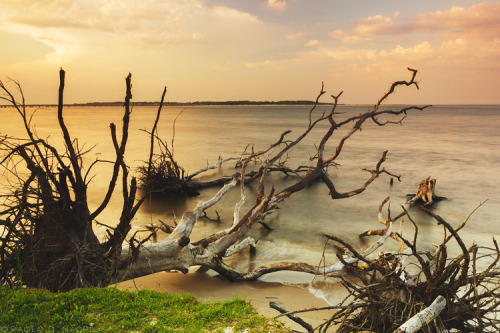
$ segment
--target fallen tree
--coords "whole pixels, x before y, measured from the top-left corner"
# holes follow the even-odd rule
[[[379,108],[398,86],[417,86],[417,70],[410,69],[411,80],[394,82],[372,109],[359,115],[340,118],[337,108],[341,93],[332,96],[333,102],[331,111],[316,115],[315,110],[320,97],[326,93],[322,87],[315,104],[308,113],[305,130],[292,139],[286,139],[291,131],[284,131],[275,143],[259,151],[252,150],[241,159],[241,170],[226,183],[212,199],[200,202],[193,210],[184,214],[178,224],[164,229],[170,233],[165,239],[155,243],[147,242],[157,231],[153,229],[148,236],[138,240],[137,233],[130,235],[131,222],[140,206],[151,189],[146,185],[143,193],[139,193],[136,178],[131,176],[124,158],[128,135],[131,101],[131,76],[126,77],[126,93],[121,141],[117,137],[115,124],[110,124],[110,133],[116,155],[108,189],[97,209],[90,212],[87,199],[87,187],[92,166],[102,161],[97,160],[88,167],[83,165],[82,152],[76,140],[71,138],[63,119],[63,97],[65,73],[61,69],[58,108],[58,123],[64,139],[65,151],[61,153],[45,139],[38,138],[32,131],[31,118],[27,111],[20,83],[13,82],[20,95],[21,103],[1,81],[2,99],[11,104],[23,120],[27,138],[17,139],[5,136],[1,143],[2,155],[0,165],[17,180],[10,194],[5,195],[0,217],[3,228],[0,238],[0,283],[21,284],[55,290],[64,290],[76,287],[104,285],[160,271],[175,270],[186,272],[190,266],[204,266],[233,281],[255,280],[265,274],[281,270],[290,270],[321,274],[333,271],[338,267],[318,268],[307,263],[276,263],[262,266],[247,272],[239,272],[224,263],[224,259],[249,246],[256,247],[255,241],[245,235],[253,224],[272,212],[282,202],[295,193],[304,190],[313,182],[320,181],[326,185],[332,199],[348,198],[362,193],[374,180],[384,173],[394,176],[382,166],[388,156],[385,150],[372,169],[362,169],[368,173],[364,182],[356,188],[346,191],[339,191],[327,172],[328,166],[334,166],[347,140],[361,129],[364,122],[371,121],[378,125],[401,124],[409,111],[421,111],[427,107],[409,106],[395,110]],[[232,226],[197,241],[190,238],[193,228],[206,209],[215,205],[228,190],[240,186],[241,197],[235,206]],[[307,136],[319,123],[328,124],[316,147],[313,165],[290,168],[284,164],[285,156]],[[123,207],[121,215],[114,227],[107,224],[107,238],[101,241],[94,232],[97,216],[106,208],[121,173]],[[275,170],[298,175],[297,182],[279,191],[273,187],[265,189],[266,175]],[[151,143],[147,165],[142,173],[149,176],[153,168],[154,142],[166,89],[164,89],[156,119],[150,132]],[[245,184],[251,180],[259,181],[254,206],[244,213],[240,210],[246,199]],[[248,163],[258,158],[265,162],[248,178],[247,170]],[[332,138],[341,129],[347,129],[345,134],[339,134],[337,143],[331,147]]]
[[[146,161],[142,167],[138,167],[140,187],[144,190],[151,194],[155,193],[181,195],[196,196],[200,194],[199,190],[211,187],[221,187],[235,176],[224,176],[214,180],[201,182],[194,178],[210,170],[216,169],[224,163],[229,161],[236,160],[241,163],[241,157],[232,157],[224,159],[220,156],[214,165],[210,165],[189,174],[179,163],[174,157],[175,127],[177,119],[183,112],[182,110],[173,121],[173,126],[172,137],[170,145],[155,132],[148,133],[151,137],[151,148],[156,142],[159,152],[152,152],[152,162]],[[246,149],[242,155],[246,154]]]
[[[385,228],[363,232],[359,237],[380,236],[378,240],[363,251],[358,251],[351,244],[333,235],[324,235],[328,243],[334,245],[339,250],[337,254],[339,261],[336,272],[327,275],[340,278],[341,283],[348,292],[348,296],[339,304],[318,309],[309,309],[301,311],[281,311],[286,316],[307,311],[334,310],[330,318],[315,329],[320,332],[413,332],[497,332],[500,328],[498,317],[500,310],[500,251],[497,241],[493,238],[493,247],[486,247],[473,244],[467,247],[459,234],[466,224],[470,216],[458,228],[453,228],[445,219],[421,206],[421,209],[435,220],[443,229],[443,239],[434,252],[420,250],[421,246],[417,245],[418,227],[407,210],[403,206],[403,212],[392,218],[389,208],[387,218],[383,218],[382,211],[389,198],[387,197],[379,207],[378,220]],[[411,239],[403,238],[401,227],[398,232],[393,230],[394,223],[403,222],[404,217],[415,228]],[[372,254],[388,240],[392,240],[399,244],[399,252],[381,252],[377,255]],[[459,249],[458,255],[452,257],[448,251],[456,244]]]
[[[248,171],[244,173],[243,179],[239,171],[230,175],[226,175],[207,181],[202,181],[198,180],[199,176],[204,175],[207,171],[217,169],[225,163],[231,161],[235,161],[235,169],[241,169],[243,162],[247,157],[252,156],[250,160],[254,159],[257,161],[262,154],[256,154],[253,145],[247,145],[240,156],[224,158],[219,156],[216,163],[207,166],[189,174],[174,157],[175,125],[177,118],[182,114],[182,110],[174,120],[173,123],[172,139],[169,145],[167,141],[159,137],[157,133],[149,133],[153,139],[154,137],[160,152],[153,154],[153,159],[151,165],[147,162],[142,166],[138,168],[139,174],[139,180],[141,188],[148,189],[149,193],[153,194],[157,193],[171,195],[182,195],[194,197],[200,194],[200,190],[208,188],[219,187],[223,186],[234,178],[239,179],[241,178],[244,184],[249,184],[259,179],[262,174],[263,169]],[[272,172],[281,172],[286,175],[294,175],[298,176],[307,172],[310,168],[306,166],[299,166],[294,169],[289,168],[285,165],[285,161],[280,161],[268,166],[266,172],[268,174]],[[283,140],[284,136],[291,132],[288,131],[282,134],[282,138],[276,144],[271,146],[271,148],[286,144]],[[314,109],[319,102],[317,100]],[[249,160],[245,162],[248,164]]]

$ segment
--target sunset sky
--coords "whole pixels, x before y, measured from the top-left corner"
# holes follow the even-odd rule
[[[315,99],[323,81],[329,95],[344,91],[341,102],[374,104],[393,81],[410,78],[407,67],[419,69],[420,89],[403,89],[388,102],[419,104],[500,104],[500,1],[399,0],[58,0],[0,0],[0,78],[5,82],[7,76],[21,82],[28,104],[57,102],[58,70],[64,68],[67,74],[65,103],[123,100],[124,94],[124,77],[131,71],[133,80],[133,96],[135,101],[159,101],[163,87],[168,86],[167,101],[280,100]]]

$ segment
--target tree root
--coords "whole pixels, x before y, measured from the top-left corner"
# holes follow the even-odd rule
[[[498,331],[500,324],[496,319],[500,311],[498,300],[500,296],[500,269],[499,264],[500,253],[497,241],[493,239],[494,248],[486,248],[475,245],[467,248],[456,230],[440,216],[422,207],[424,212],[430,215],[451,235],[445,236],[435,253],[422,254],[417,248],[417,229],[412,243],[397,233],[385,228],[385,236],[389,236],[400,244],[401,250],[397,253],[383,253],[374,259],[369,259],[366,255],[362,255],[341,239],[333,237],[328,238],[344,246],[352,256],[366,264],[361,266],[353,262],[347,262],[344,257],[339,257],[350,275],[341,275],[342,283],[351,295],[335,307],[339,310],[318,328],[321,333],[336,325],[337,332],[356,332],[360,331],[383,332],[415,332],[421,329],[427,332],[439,332],[454,329],[464,332],[489,332]],[[461,255],[449,260],[446,249],[448,243],[451,239],[455,240],[461,250]],[[490,260],[488,267],[481,272],[477,268],[479,260],[484,264],[486,260]],[[384,234],[382,231],[362,233],[364,236]],[[384,224],[393,223],[390,219],[381,221],[379,213],[379,221]],[[414,275],[410,273],[409,267],[419,269]],[[406,210],[404,216],[414,223]]]

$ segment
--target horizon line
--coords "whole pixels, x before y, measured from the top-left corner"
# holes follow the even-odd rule
[[[229,105],[281,105],[285,106],[314,105],[333,105],[333,102],[316,102],[312,100],[291,100],[269,101],[239,100],[228,100],[224,101],[204,101],[182,102],[163,102],[163,105],[168,106],[206,106]],[[66,103],[62,106],[87,106],[91,107],[114,106],[123,106],[124,101],[114,101],[112,102],[92,102]],[[476,106],[474,105],[483,106],[491,105],[493,106],[500,105],[500,103],[438,103],[436,104],[425,104],[430,106],[444,106],[448,105],[453,106]],[[140,106],[159,106],[161,102],[157,101],[153,102],[149,101],[140,101],[138,102],[131,102],[131,105]],[[25,104],[26,107],[57,107],[59,104],[41,104],[36,103],[32,104]],[[371,106],[375,104],[371,103],[338,103],[338,105],[349,106]],[[423,104],[407,103],[388,103],[383,106],[406,105],[425,105]],[[0,108],[10,107],[14,107],[10,104],[0,104]]]

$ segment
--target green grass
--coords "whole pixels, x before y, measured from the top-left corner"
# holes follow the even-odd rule
[[[229,301],[217,303],[199,303],[189,294],[168,294],[146,290],[135,292],[120,290],[113,288],[99,288],[77,289],[63,293],[54,293],[44,290],[0,287],[0,332],[224,332],[225,327],[233,327],[233,332],[239,332],[247,328],[249,332],[291,332],[280,323],[257,314],[251,306],[243,300],[235,298]]]

